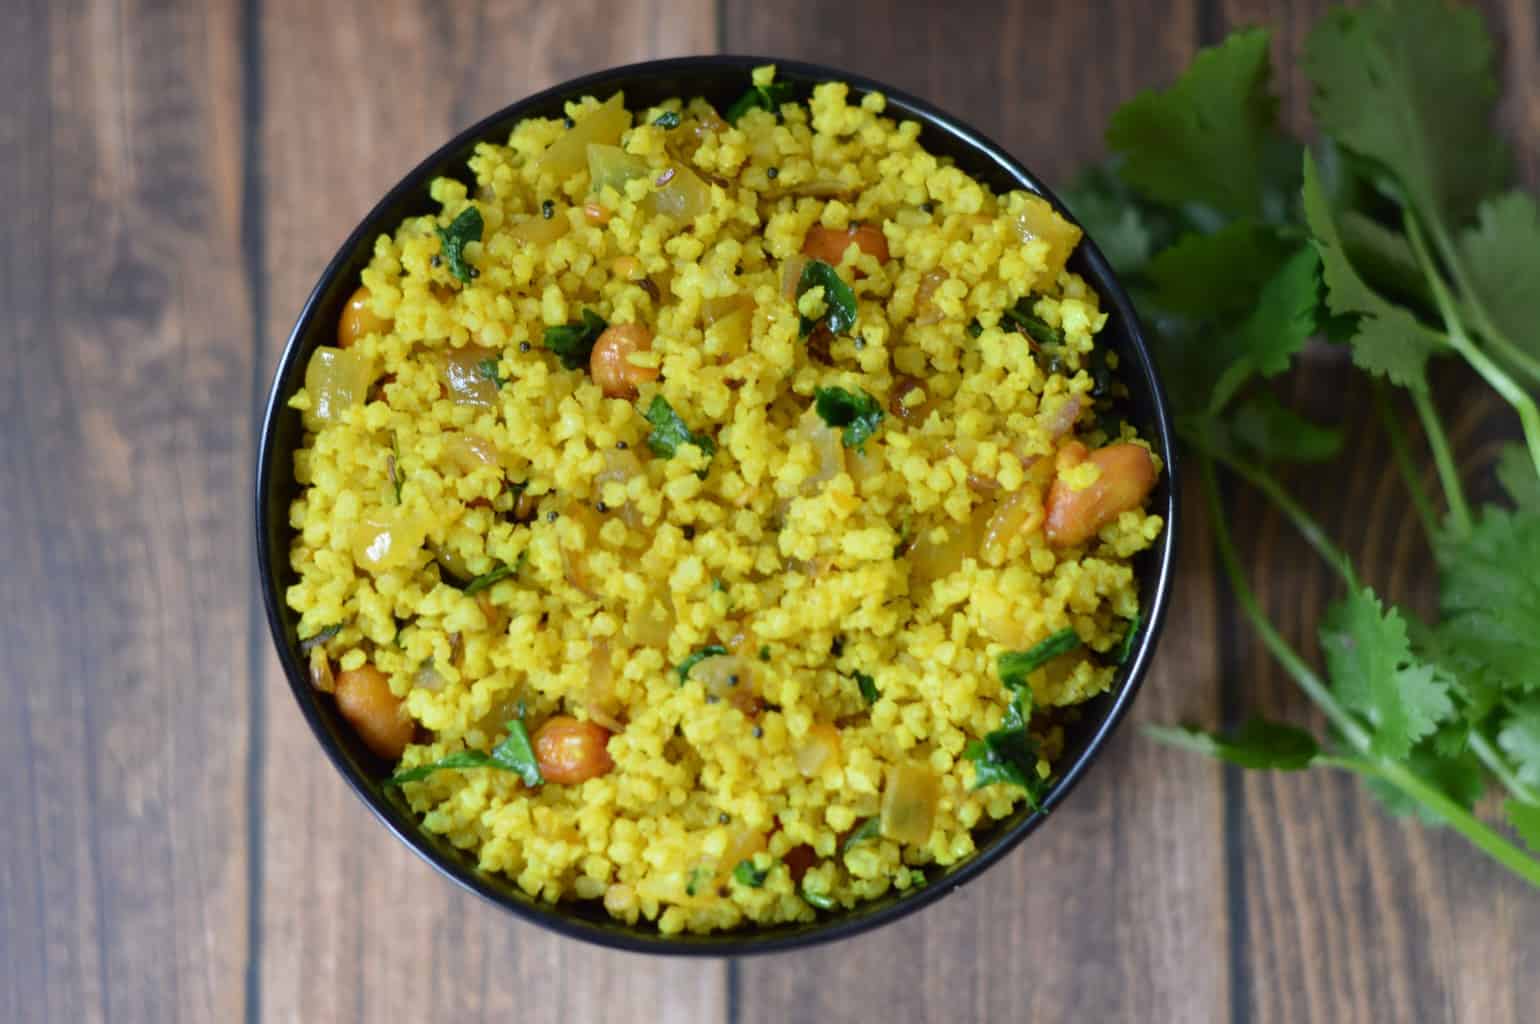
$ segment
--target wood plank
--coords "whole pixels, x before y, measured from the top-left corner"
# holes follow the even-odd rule
[[[269,1020],[488,1019],[551,1021],[582,1019],[706,1021],[720,1017],[724,999],[724,967],[611,954],[545,933],[454,889],[376,824],[322,755],[285,689],[274,658],[264,664],[268,745],[264,753],[265,785],[262,1017]],[[463,125],[539,88],[593,69],[650,57],[710,50],[715,26],[710,2],[644,3],[613,9],[597,0],[550,4],[450,6],[424,2],[314,4],[300,0],[267,0],[262,13],[264,222],[269,282],[267,365],[277,362],[277,343],[339,241],[398,177]]]
[[[0,834],[0,1020],[234,1020],[242,1010],[246,926],[245,787],[249,535],[251,341],[238,244],[238,48],[232,7],[128,3],[11,4],[0,50],[0,83],[8,98],[0,119],[0,182],[11,206],[0,235],[0,512],[0,689],[8,711],[0,728],[0,794],[11,818]]]
[[[741,962],[738,1007],[743,1021],[821,1020],[1214,1019],[1229,1007],[1221,770],[1210,764],[1157,747],[1126,726],[1055,819],[980,881],[920,915],[837,948]],[[1102,125],[1116,104],[1142,87],[1166,80],[1185,64],[1197,32],[1193,5],[1147,8],[1130,5],[973,5],[967,17],[918,5],[794,3],[773,8],[732,0],[727,7],[727,49],[817,60],[889,81],[964,116],[1053,181],[1064,181],[1082,161],[1100,154]],[[1180,581],[1160,658],[1134,711],[1133,721],[1216,720],[1218,595],[1197,493],[1188,499]],[[828,24],[858,24],[860,32],[825,34]]]
[[[1292,776],[1244,775],[1245,820],[1240,823],[1244,894],[1236,1009],[1257,1021],[1428,1019],[1518,1021],[1529,1019],[1540,980],[1530,938],[1540,927],[1540,908],[1524,885],[1454,835],[1389,817],[1356,779],[1313,773]],[[1294,492],[1356,561],[1362,579],[1425,613],[1432,611],[1436,582],[1430,555],[1371,408],[1367,381],[1336,354],[1315,353],[1287,384],[1303,408],[1343,427],[1350,442],[1340,469],[1291,474]],[[1314,657],[1320,616],[1341,587],[1274,510],[1242,488],[1235,488],[1232,519],[1242,528],[1244,555],[1274,621],[1288,640]],[[1231,25],[1272,24],[1286,118],[1296,130],[1308,123],[1308,84],[1294,62],[1325,3],[1226,0],[1212,29],[1216,39]],[[1469,372],[1443,371],[1439,393],[1462,464],[1480,467],[1493,438],[1517,436],[1516,423]],[[1311,723],[1321,732],[1324,723],[1237,618],[1233,628],[1242,639],[1225,672],[1245,710]],[[1509,63],[1505,120],[1511,125],[1526,113],[1518,86],[1533,75],[1531,58],[1518,52]],[[1533,16],[1514,3],[1507,35],[1534,47]],[[1409,404],[1400,403],[1400,416],[1416,424]],[[1532,167],[1533,145],[1518,161]]]

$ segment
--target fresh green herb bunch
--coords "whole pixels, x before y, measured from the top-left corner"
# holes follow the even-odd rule
[[[1329,11],[1312,30],[1303,58],[1320,139],[1309,147],[1283,133],[1271,89],[1267,31],[1247,30],[1200,54],[1178,82],[1163,92],[1144,92],[1116,112],[1108,129],[1111,162],[1088,170],[1067,195],[1070,206],[1128,283],[1151,332],[1175,408],[1178,432],[1197,463],[1221,560],[1239,604],[1265,644],[1330,723],[1328,742],[1292,725],[1253,720],[1229,736],[1182,728],[1152,728],[1155,737],[1254,769],[1338,768],[1362,775],[1390,808],[1448,826],[1538,888],[1540,861],[1471,810],[1494,784],[1505,791],[1505,824],[1540,853],[1540,419],[1532,392],[1540,382],[1540,210],[1531,196],[1511,189],[1506,148],[1491,130],[1496,88],[1491,43],[1478,13],[1436,0],[1377,0],[1362,7]],[[1342,434],[1287,407],[1261,382],[1286,371],[1311,337],[1348,346],[1355,364],[1374,378],[1376,402],[1439,570],[1439,618],[1431,624],[1379,596],[1284,486],[1278,466],[1329,461],[1341,450]],[[1344,593],[1328,610],[1319,631],[1321,672],[1266,619],[1235,550],[1218,482],[1221,466],[1254,487],[1278,507],[1341,580]],[[1470,507],[1429,384],[1429,366],[1438,359],[1462,359],[1518,413],[1525,441],[1504,452],[1497,474],[1512,504]],[[1425,492],[1387,394],[1392,385],[1407,391],[1435,461],[1445,511]]]

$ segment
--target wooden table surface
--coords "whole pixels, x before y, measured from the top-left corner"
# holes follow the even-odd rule
[[[814,59],[891,81],[971,120],[1054,183],[1100,151],[1106,115],[1139,88],[1168,81],[1199,47],[1240,24],[1271,23],[1279,54],[1294,55],[1318,5],[1252,0],[968,4],[723,0],[482,4],[302,0],[61,2],[15,0],[0,42],[0,185],[9,209],[0,227],[0,803],[0,1021],[474,1020],[803,1021],[1535,1021],[1540,993],[1540,899],[1451,837],[1388,818],[1354,781],[1330,775],[1250,776],[1159,747],[1126,727],[1054,821],[984,878],[924,913],[836,947],[748,960],[691,962],[613,954],[549,935],[459,892],[379,827],[322,755],[286,690],[258,607],[250,516],[256,421],[286,329],[334,248],[381,193],[453,131],[533,90],[603,66],[670,54],[735,51]],[[1310,713],[1239,622],[1215,570],[1202,510],[1188,493],[1179,583],[1161,653],[1133,719],[1236,722],[1252,709],[1302,718]],[[1432,571],[1356,376],[1326,362],[1292,384],[1352,432],[1345,472],[1295,483],[1391,593],[1414,593]],[[1290,639],[1307,642],[1332,585],[1275,515],[1237,488],[1233,512],[1269,604]],[[1508,53],[1505,114],[1527,182],[1536,182],[1540,44],[1529,4],[1487,4]],[[1456,380],[1440,395],[1466,451],[1479,456],[1502,420]],[[1307,97],[1292,71],[1279,82],[1288,118],[1303,124]]]

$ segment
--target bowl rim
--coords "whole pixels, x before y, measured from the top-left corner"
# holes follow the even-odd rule
[[[266,521],[279,451],[274,432],[287,407],[279,386],[292,371],[329,285],[380,229],[377,223],[410,192],[422,189],[458,152],[511,126],[534,109],[560,99],[599,93],[643,76],[685,76],[704,71],[741,70],[774,63],[779,77],[844,82],[854,91],[883,93],[893,117],[918,121],[926,131],[943,133],[996,166],[1020,187],[1040,195],[1075,224],[1064,204],[1026,167],[984,134],[926,101],[873,79],[812,62],[742,54],[674,56],[608,67],[555,84],[505,106],[460,131],[409,170],[364,216],[337,250],[306,299],[284,344],[264,408],[258,442],[255,502],[258,574],[269,630],[292,695],[330,762],[380,823],[400,841],[454,884],[525,920],[565,936],[632,953],[717,957],[789,951],[852,937],[910,915],[961,889],[1018,847],[1075,788],[1125,716],[1149,669],[1169,604],[1177,549],[1179,476],[1168,400],[1130,298],[1089,234],[1077,247],[1099,296],[1124,322],[1138,375],[1149,393],[1153,445],[1165,464],[1165,521],[1155,554],[1153,602],[1143,612],[1123,683],[1078,757],[1066,766],[1037,813],[1032,813],[941,878],[865,914],[859,905],[793,931],[758,932],[751,928],[697,936],[621,931],[564,912],[559,905],[515,898],[472,865],[449,861],[431,846],[420,828],[399,825],[375,781],[354,769],[328,731],[306,671],[285,633],[283,603],[274,572]]]

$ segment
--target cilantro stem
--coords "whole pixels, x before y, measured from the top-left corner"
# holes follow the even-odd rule
[[[1503,785],[1514,798],[1540,807],[1540,797],[1516,776],[1501,752],[1494,747],[1490,739],[1474,727],[1469,735],[1470,748],[1489,770]]]
[[[1434,243],[1453,277],[1457,288],[1475,327],[1492,347],[1500,352],[1508,361],[1521,369],[1536,382],[1540,384],[1540,361],[1531,356],[1510,339],[1492,320],[1484,304],[1480,302],[1460,254],[1439,216],[1429,216],[1428,227]]]
[[[1372,383],[1372,395],[1375,408],[1389,439],[1396,463],[1405,483],[1412,502],[1423,525],[1426,537],[1431,546],[1438,534],[1437,517],[1411,452],[1405,430],[1391,406],[1388,388],[1382,379],[1376,378]]]
[[[1423,387],[1409,389],[1414,407],[1422,424],[1449,509],[1450,518],[1457,533],[1462,536],[1469,534],[1472,527],[1472,518],[1459,473],[1454,461],[1448,436],[1425,381]]]
[[[1350,588],[1358,585],[1348,557],[1332,543],[1320,525],[1285,489],[1280,481],[1266,470],[1243,461],[1216,452],[1212,454],[1218,461],[1260,491],[1280,509],[1303,537],[1328,565],[1338,573]]]
[[[1214,468],[1214,459],[1205,452],[1200,458],[1201,476],[1211,515],[1211,527],[1220,558],[1238,603],[1267,648],[1307,695],[1317,704],[1340,733],[1352,746],[1365,753],[1371,748],[1369,734],[1336,700],[1324,683],[1274,628],[1263,612],[1247,580],[1229,530]]]
[[[1478,374],[1514,408],[1520,419],[1529,453],[1538,473],[1540,473],[1540,411],[1532,397],[1468,337],[1445,283],[1434,265],[1421,226],[1409,210],[1404,216],[1408,237],[1419,264],[1429,281],[1436,304],[1444,321],[1449,342]]]
[[[1531,857],[1485,823],[1399,762],[1382,759],[1365,760],[1333,758],[1331,764],[1365,776],[1376,777],[1388,783],[1438,815],[1453,829],[1482,851],[1536,888],[1540,888],[1540,861]]]

